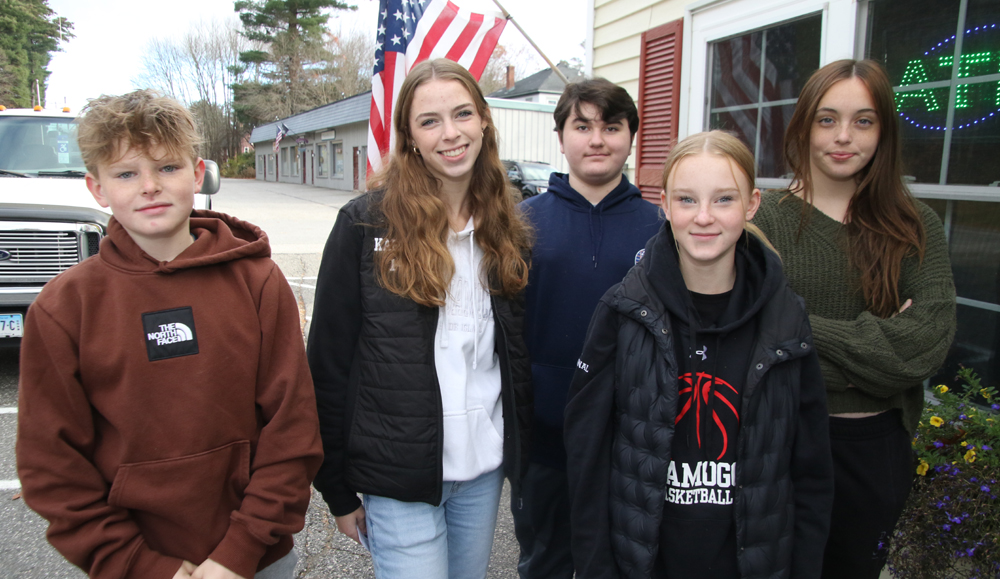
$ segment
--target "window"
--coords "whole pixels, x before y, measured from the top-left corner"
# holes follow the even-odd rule
[[[288,175],[288,148],[281,148],[281,171],[282,175]]]
[[[929,0],[882,0],[870,3],[866,54],[884,63],[895,91],[905,170],[914,182],[911,188],[940,214],[945,225],[958,299],[958,331],[944,367],[931,383],[950,381],[961,364],[973,368],[986,384],[1000,381],[1000,186],[1000,59],[1000,4],[994,0],[957,0],[946,4]]]
[[[327,144],[321,144],[316,146],[317,172],[317,176],[322,177],[326,176],[327,168],[326,164],[327,154]]]
[[[275,166],[275,156],[272,154],[267,154],[267,173],[274,176]]]
[[[895,89],[906,169],[917,183],[972,185],[1000,184],[1000,165],[996,162],[1000,149],[1000,38],[1000,4],[994,0],[962,0],[943,4],[936,0],[883,0],[871,4],[867,54],[885,64]]]
[[[298,176],[300,172],[300,163],[298,147],[296,146],[292,146],[290,155],[292,164],[293,165],[292,172],[293,176]]]
[[[331,155],[332,175],[333,177],[342,178],[344,177],[344,168],[343,147],[343,143],[331,143]]]
[[[783,176],[786,172],[783,156],[784,133],[794,111],[799,92],[811,74],[819,67],[822,15],[815,14],[778,25],[710,43],[709,48],[709,99],[706,124],[709,129],[722,129],[735,133],[748,145],[755,156],[759,177],[770,178]]]

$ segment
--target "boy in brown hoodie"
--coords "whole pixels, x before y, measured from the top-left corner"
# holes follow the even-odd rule
[[[291,535],[302,528],[312,481],[322,456],[313,388],[304,352],[297,304],[287,283],[271,258],[266,235],[257,227],[220,213],[192,210],[194,195],[201,187],[206,166],[196,153],[198,135],[192,117],[178,102],[144,90],[117,97],[102,97],[89,104],[80,123],[78,140],[87,170],[86,184],[97,202],[114,213],[98,254],[49,281],[28,312],[22,345],[17,460],[24,501],[49,521],[48,539],[67,559],[95,578],[189,579],[290,578],[296,562]]]

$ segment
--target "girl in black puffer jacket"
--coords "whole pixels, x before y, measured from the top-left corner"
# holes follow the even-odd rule
[[[832,502],[832,473],[824,390],[807,318],[800,298],[788,288],[777,254],[749,222],[760,203],[760,191],[753,189],[754,157],[734,136],[715,131],[691,136],[674,147],[667,161],[661,202],[668,221],[647,246],[643,258],[618,285],[608,290],[594,314],[566,408],[565,440],[568,456],[574,560],[579,578],[631,578],[710,579],[819,577]]]
[[[496,133],[486,101],[472,76],[459,64],[442,59],[417,64],[402,83],[393,119],[396,147],[385,171],[376,176],[380,187],[353,200],[341,210],[323,254],[308,345],[309,362],[314,379],[325,458],[314,485],[326,501],[341,532],[370,547],[376,576],[382,578],[482,579],[486,576],[504,474],[510,479],[515,493],[526,462],[527,429],[531,414],[530,367],[522,334],[521,293],[527,283],[529,230],[520,217],[499,156]]]

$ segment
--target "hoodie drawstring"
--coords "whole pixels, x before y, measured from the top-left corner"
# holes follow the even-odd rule
[[[481,282],[479,272],[475,272],[475,262],[474,253],[475,249],[474,234],[474,229],[469,236],[469,268],[473,276],[474,285],[472,285],[472,304],[473,330],[473,335],[474,353],[472,365],[473,370],[477,370],[478,356],[479,330],[478,324],[479,310],[476,302],[476,298],[480,291],[478,286]]]
[[[590,216],[589,223],[592,248],[592,261],[595,270],[598,266],[598,262],[597,257],[600,251],[603,241],[603,214],[604,206],[602,202],[597,205],[590,208]],[[593,218],[595,209],[597,210],[598,220],[598,235],[595,234]]]

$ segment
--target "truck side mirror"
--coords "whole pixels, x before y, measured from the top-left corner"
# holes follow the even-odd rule
[[[220,175],[218,166],[216,162],[211,160],[204,160],[205,166],[205,174],[203,184],[200,193],[206,195],[212,195],[218,192],[220,188]]]

